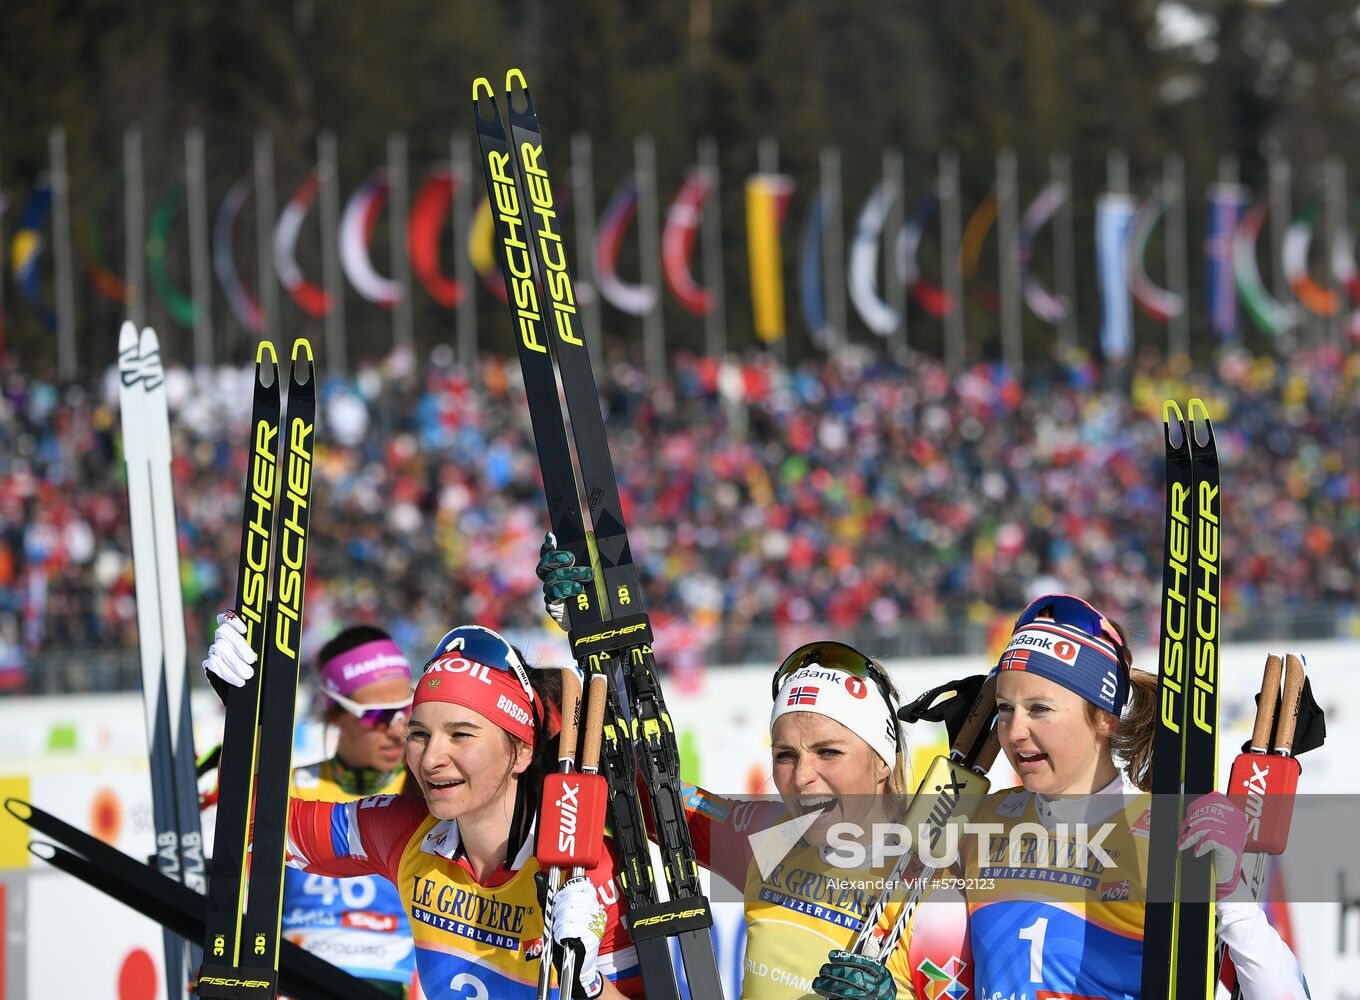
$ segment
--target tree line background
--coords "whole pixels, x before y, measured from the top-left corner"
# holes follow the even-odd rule
[[[1322,159],[1333,154],[1352,164],[1360,138],[1352,125],[1360,99],[1360,12],[1343,0],[1180,0],[948,0],[939,4],[870,0],[682,0],[640,4],[617,0],[409,0],[379,4],[314,0],[24,0],[0,8],[0,181],[10,200],[3,227],[11,236],[29,184],[47,165],[47,133],[59,123],[67,132],[73,224],[83,212],[100,211],[109,260],[121,261],[121,147],[126,127],[143,129],[148,207],[183,169],[184,131],[201,126],[207,141],[210,203],[250,165],[252,136],[262,127],[274,135],[278,204],[314,164],[318,130],[332,128],[338,135],[342,197],[384,161],[388,133],[407,133],[413,186],[433,162],[447,159],[451,132],[471,126],[471,80],[521,66],[534,91],[554,171],[564,180],[573,131],[592,135],[599,204],[632,164],[634,136],[654,135],[663,207],[693,160],[698,139],[712,135],[720,149],[729,345],[751,344],[741,179],[755,170],[758,138],[778,139],[781,168],[799,182],[785,237],[791,358],[813,351],[793,300],[794,240],[824,145],[841,148],[846,227],[879,174],[885,146],[903,150],[908,200],[930,189],[942,147],[959,152],[965,217],[993,185],[997,149],[1017,151],[1022,205],[1046,181],[1052,152],[1071,153],[1077,246],[1079,333],[1094,348],[1100,312],[1094,279],[1094,198],[1104,188],[1109,150],[1127,151],[1134,194],[1147,192],[1169,150],[1186,161],[1193,335],[1197,351],[1210,349],[1202,286],[1203,193],[1225,155],[1238,159],[1242,181],[1257,192],[1270,154],[1294,163],[1296,203],[1317,189]],[[54,341],[8,289],[5,296],[6,352],[29,366],[46,366],[55,355]],[[95,370],[111,359],[119,306],[80,293],[77,335]],[[390,346],[390,319],[349,291],[346,298],[351,358],[380,354]],[[415,294],[417,345],[453,341],[453,314]],[[970,306],[966,331],[971,352],[999,355],[996,317]],[[666,302],[669,349],[702,346],[702,322]],[[483,348],[512,350],[502,305],[481,293]],[[636,319],[604,309],[605,331],[619,342],[639,342]],[[912,345],[938,353],[938,326],[913,314]],[[1042,351],[1053,330],[1027,315],[1026,352]],[[285,296],[282,328],[289,334],[312,332]],[[215,295],[219,339],[243,337]],[[1139,319],[1138,341],[1164,345],[1162,329]],[[929,270],[939,239],[928,236],[922,264]],[[1040,274],[1052,264],[1046,249],[1037,252]],[[1191,24],[1195,30],[1166,33],[1166,23]],[[873,339],[851,319],[853,340]],[[161,337],[176,360],[174,335]]]

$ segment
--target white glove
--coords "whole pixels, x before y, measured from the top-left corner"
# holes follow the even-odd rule
[[[205,672],[220,679],[233,687],[242,687],[255,673],[253,665],[258,657],[246,642],[247,626],[237,613],[229,610],[219,613],[216,618],[218,625],[214,640],[202,665]]]
[[[555,956],[562,954],[562,949],[571,948],[576,954],[577,982],[570,991],[572,997],[597,998],[603,990],[605,976],[596,968],[600,945],[606,926],[606,912],[598,897],[595,885],[586,877],[571,878],[553,895],[551,922]]]

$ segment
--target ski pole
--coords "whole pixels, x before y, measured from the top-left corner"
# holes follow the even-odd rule
[[[581,776],[593,775],[598,776],[603,724],[606,702],[607,677],[598,673],[590,678],[588,693],[586,718],[581,756]],[[575,971],[576,952],[564,948],[561,972],[559,978],[559,990],[570,996]],[[598,816],[598,825],[588,821],[582,825],[588,828],[594,825],[603,826],[603,810],[594,810],[589,814],[583,809],[581,815],[583,819],[588,815]],[[571,879],[584,877],[586,869],[585,864],[575,864],[571,870]],[[588,840],[599,840],[587,834],[582,838]],[[602,795],[598,800],[603,807],[604,801]],[[603,778],[595,783],[603,786]]]
[[[558,775],[570,775],[575,769],[580,718],[581,684],[579,676],[573,668],[566,667],[562,669],[561,729],[559,739]],[[562,868],[553,864],[548,870],[548,883],[543,908],[543,942],[539,969],[538,994],[539,1000],[548,1000],[552,966],[552,915],[551,910],[553,899],[561,884]],[[546,819],[555,784],[545,780],[543,795],[543,806],[540,810],[539,842],[543,843],[549,824]],[[543,852],[538,850],[539,857],[543,858]]]

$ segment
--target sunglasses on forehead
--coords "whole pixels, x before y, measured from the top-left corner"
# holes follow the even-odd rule
[[[780,688],[787,677],[803,667],[814,666],[838,670],[873,683],[890,707],[894,706],[892,690],[887,677],[880,666],[849,645],[834,641],[817,641],[801,646],[788,655],[775,673],[771,685],[772,699],[777,698]]]
[[[485,627],[473,625],[458,626],[447,632],[437,645],[434,654],[426,664],[426,668],[441,658],[455,656],[503,672],[513,674],[519,682],[531,702],[535,700],[532,686],[526,667],[512,645],[499,634]]]
[[[408,697],[402,701],[379,704],[370,704],[357,702],[336,693],[325,692],[325,696],[344,710],[358,719],[362,725],[368,728],[381,729],[403,724],[408,720],[413,697]]]
[[[1094,638],[1102,639],[1112,644],[1120,654],[1121,662],[1126,656],[1126,647],[1118,632],[1106,617],[1092,605],[1083,599],[1071,595],[1059,594],[1040,597],[1027,606],[1016,619],[1013,632],[1041,618],[1048,618],[1060,624],[1078,628]]]

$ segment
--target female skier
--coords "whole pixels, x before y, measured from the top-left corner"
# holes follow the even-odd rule
[[[968,922],[977,996],[987,998],[1052,994],[1136,1000],[1140,995],[1144,906],[1135,900],[1146,873],[1151,748],[1157,713],[1157,679],[1136,670],[1122,630],[1085,601],[1067,594],[1038,598],[1019,615],[1011,639],[992,673],[997,679],[998,736],[1003,751],[1023,786],[992,795],[972,821],[997,824],[986,852],[971,850],[966,862]],[[1217,878],[1218,935],[1235,964],[1242,995],[1249,1000],[1301,999],[1308,996],[1299,963],[1241,884],[1241,857],[1246,837],[1245,818],[1218,792],[1193,801],[1179,833],[1178,848],[1201,856],[1213,851]],[[1095,831],[1108,821],[1113,831],[1096,850],[1081,844],[1077,830]]]
[[[897,819],[913,788],[899,721],[897,693],[882,666],[846,644],[827,640],[802,646],[786,658],[772,678],[771,742],[772,778],[781,802],[733,802],[686,783],[682,791],[697,858],[743,889],[747,932],[741,995],[745,1000],[800,1000],[811,995],[814,978],[831,951],[848,946],[879,891],[874,880],[886,874],[895,858],[876,868],[849,870],[827,861],[828,837],[836,823],[848,822],[863,830]],[[929,904],[916,912],[932,911],[909,927],[886,964],[842,953],[831,963],[833,975],[854,988],[822,995],[853,1000],[887,1000],[917,996],[923,967],[947,967],[953,954],[937,945],[959,941],[963,920],[962,905],[951,907],[950,918]],[[575,566],[572,554],[558,550],[550,532],[541,551],[538,568],[548,612],[561,626],[564,602],[576,596],[594,578],[591,568]],[[817,813],[799,840],[775,865],[750,856],[745,835]],[[891,906],[877,926],[885,934],[898,912]]]
[[[420,984],[429,1000],[528,1000],[536,995],[544,925],[535,882],[534,828],[543,774],[556,767],[560,674],[527,669],[519,652],[499,634],[477,625],[454,628],[443,637],[417,683],[408,724],[405,759],[423,798],[378,793],[346,804],[291,798],[288,827],[289,864],[309,874],[341,878],[378,874],[396,886],[413,933]],[[587,878],[569,880],[553,899],[553,936],[578,953],[577,976],[569,991],[576,999],[641,995],[635,953],[621,924],[613,854],[609,852]],[[231,656],[210,656],[204,665],[214,676],[250,677],[253,653],[235,648]]]

